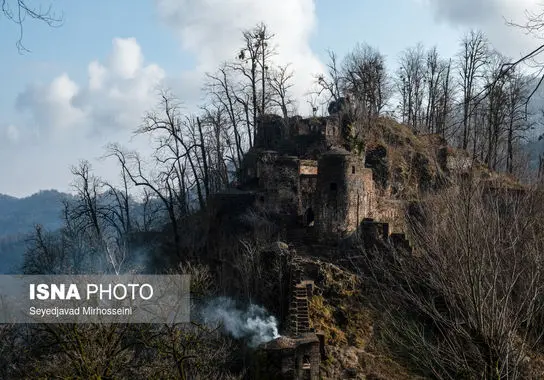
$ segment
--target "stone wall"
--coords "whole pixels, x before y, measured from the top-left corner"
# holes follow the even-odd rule
[[[299,170],[300,180],[299,203],[299,220],[303,226],[313,226],[315,219],[316,192],[318,168],[317,161],[313,160],[300,160]]]
[[[404,201],[385,198],[379,198],[376,204],[376,208],[373,217],[379,221],[388,224],[388,234],[404,233],[405,229],[405,209],[406,205]]]
[[[472,165],[472,159],[467,153],[457,149],[452,148],[448,146],[444,146],[438,149],[437,154],[438,162],[442,169],[447,172],[461,172],[468,171]]]
[[[319,155],[323,154],[331,146],[342,146],[342,130],[337,116],[325,117],[313,117],[309,118],[293,117],[288,120],[283,120],[281,117],[272,115],[265,115],[262,124],[259,124],[254,149],[269,150],[274,150],[280,153],[280,155],[294,155],[301,158],[317,159]]]
[[[327,144],[334,147],[340,147],[344,145],[344,141],[342,135],[342,126],[337,116],[331,117],[327,119],[325,126],[325,136]]]
[[[274,207],[276,211],[281,214],[298,215],[299,195],[300,182],[299,179],[299,162],[296,157],[284,156],[279,156],[277,152],[267,151],[262,154],[257,164],[257,175],[259,183],[259,188],[263,189],[264,193],[264,202],[270,207]]]
[[[258,126],[255,143],[255,146],[260,148],[267,149],[276,149],[277,144],[282,140],[285,133],[286,128],[286,123],[281,116],[277,115],[270,114],[266,114],[261,117],[258,121]]]
[[[319,341],[315,335],[311,333],[307,343],[301,343],[297,346],[295,354],[295,372],[296,370],[295,379],[300,380],[304,380],[308,379],[313,380],[320,380],[320,346]]]
[[[319,231],[324,234],[334,234],[343,235],[348,234],[356,230],[363,219],[371,217],[375,206],[375,193],[371,169],[365,168],[362,159],[342,149],[334,149],[323,155],[318,164],[317,197],[317,223]]]

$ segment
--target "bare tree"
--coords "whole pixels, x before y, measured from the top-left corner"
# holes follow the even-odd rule
[[[168,217],[173,237],[174,249],[179,256],[179,253],[181,237],[179,229],[179,220],[182,215],[186,215],[189,209],[186,192],[185,175],[186,168],[181,164],[179,173],[176,163],[172,164],[168,159],[169,165],[156,173],[146,173],[141,159],[138,154],[124,151],[119,145],[113,144],[108,145],[108,156],[116,159],[121,167],[127,174],[129,179],[135,186],[144,188],[151,192],[161,202]],[[149,200],[150,193],[145,193],[148,200]]]
[[[4,378],[72,378],[90,379],[109,378],[152,378],[160,374],[161,378],[170,379],[206,379],[231,380],[238,379],[227,369],[235,347],[231,339],[221,334],[217,328],[192,323],[188,325],[122,324],[36,324],[11,327],[4,332],[0,348],[4,354],[1,359],[0,372]]]
[[[264,23],[260,23],[253,28],[243,32],[243,46],[240,50],[237,61],[231,66],[247,81],[246,85],[249,91],[247,92],[250,98],[250,104],[245,103],[246,110],[251,112],[252,116],[252,132],[249,137],[250,148],[255,142],[259,117],[265,114],[267,110],[267,101],[269,93],[267,90],[267,72],[271,64],[270,59],[275,53],[273,48],[270,44],[273,37]],[[244,99],[240,95],[238,99]]]
[[[28,1],[24,0],[1,0],[0,3],[2,12],[5,18],[19,27],[19,37],[16,44],[19,52],[29,51],[23,44],[24,29],[23,25],[26,19],[30,18],[44,23],[51,27],[59,27],[62,23],[62,16],[55,14],[51,5],[45,8],[41,6],[37,7],[30,5]]]
[[[362,114],[368,119],[379,116],[390,96],[390,89],[389,80],[385,65],[385,57],[376,49],[364,44],[359,44],[344,59],[342,67],[342,80],[345,93],[351,94],[353,98],[362,108]]]
[[[269,85],[272,91],[271,104],[278,108],[279,108],[283,117],[284,121],[287,121],[291,112],[294,102],[294,100],[289,93],[294,84],[292,83],[293,77],[293,73],[289,68],[289,64],[284,66],[279,66],[276,70],[271,70],[268,77]]]
[[[509,62],[504,65],[504,74],[524,64],[536,69],[535,77],[539,78],[536,85],[530,93],[527,99],[526,106],[536,93],[544,81],[544,67],[537,59],[544,51],[544,44],[541,44],[517,60]],[[540,3],[538,11],[526,11],[525,14],[526,19],[524,23],[518,23],[513,21],[509,21],[508,24],[515,27],[523,29],[538,39],[542,39],[542,32],[544,29],[544,9]]]
[[[506,120],[507,104],[508,101],[506,91],[506,87],[508,78],[501,74],[502,66],[505,59],[499,53],[489,54],[488,70],[485,75],[486,85],[488,89],[487,99],[487,116],[485,132],[480,138],[487,145],[481,152],[482,161],[486,163],[493,170],[497,169],[499,144],[503,134]],[[475,125],[474,147],[478,139],[477,133],[478,129]],[[476,149],[473,150],[476,156]]]
[[[203,107],[204,116],[202,121],[209,129],[207,142],[209,162],[209,185],[212,193],[220,190],[229,185],[229,165],[233,165],[236,171],[241,164],[237,162],[232,150],[230,128],[226,111],[222,105],[216,103]]]
[[[167,92],[162,95],[158,112],[149,112],[146,116],[143,124],[135,133],[150,135],[157,143],[153,157],[157,164],[163,166],[162,175],[176,183],[171,184],[179,190],[179,194],[184,196],[188,190],[195,190],[197,195],[200,208],[204,208],[208,194],[207,173],[201,171],[206,169],[207,160],[203,137],[200,132],[201,128],[198,118],[191,115],[182,115],[179,102],[176,98]]]
[[[263,115],[267,112],[267,106],[269,94],[267,90],[268,82],[267,80],[271,62],[270,61],[271,57],[276,54],[274,47],[269,45],[274,36],[274,35],[270,33],[265,23],[260,23],[255,28],[253,34],[253,38],[256,44],[260,45],[260,52],[259,63],[261,78],[261,97],[260,114]]]
[[[238,272],[241,280],[245,298],[251,302],[259,292],[259,280],[263,274],[263,269],[261,256],[262,254],[262,247],[259,242],[244,240],[240,240],[240,254],[236,257],[234,265]]]
[[[233,86],[232,67],[224,63],[218,70],[217,74],[207,74],[209,81],[207,85],[207,91],[210,98],[211,106],[218,110],[223,110],[227,114],[230,126],[226,133],[230,135],[227,139],[226,143],[231,152],[234,151],[231,155],[231,161],[236,168],[240,167],[245,150],[244,141],[240,127],[245,113],[248,136],[251,145],[251,121],[249,117],[249,104],[238,101],[239,97],[235,94],[238,90]],[[242,104],[244,108],[241,110],[237,107]],[[232,133],[229,132],[230,128],[232,128]]]
[[[339,66],[337,55],[332,50],[328,50],[329,60],[327,64],[327,73],[317,75],[316,78],[317,91],[314,91],[318,97],[324,97],[324,104],[328,104],[332,101],[337,102],[342,95],[341,88],[341,83],[342,79],[341,74],[341,69]]]
[[[425,53],[422,45],[418,44],[416,47],[405,50],[400,57],[400,63],[397,76],[397,86],[402,96],[401,103],[403,123],[410,125],[415,132],[419,132],[421,121],[422,123],[422,108],[425,90]]]
[[[71,256],[63,240],[56,234],[45,231],[41,225],[37,225],[34,232],[27,242],[28,248],[25,253],[23,264],[23,272],[26,274],[61,274],[77,272],[77,263],[70,261]]]
[[[506,169],[508,173],[514,173],[514,167],[515,147],[524,137],[526,132],[534,128],[533,124],[530,120],[530,115],[526,106],[531,93],[530,84],[530,78],[524,75],[517,70],[513,70],[508,76],[509,79],[506,87],[507,97],[506,125],[507,133],[507,148]]]
[[[460,86],[462,93],[462,97],[461,101],[462,107],[462,126],[461,147],[466,150],[468,146],[471,135],[471,120],[475,99],[479,89],[480,81],[483,75],[483,71],[488,59],[489,46],[485,35],[480,31],[471,30],[468,34],[464,36],[461,42],[461,49],[458,60],[458,70],[460,77]]]
[[[452,62],[451,59],[442,62],[440,71],[442,74],[439,81],[438,98],[438,109],[436,119],[436,132],[446,138],[450,138],[451,115],[453,110],[454,94],[454,84],[451,77]]]
[[[369,284],[377,290],[375,304],[384,314],[383,335],[396,353],[411,361],[417,370],[427,376],[440,379],[477,378],[490,379],[506,379],[533,378],[537,374],[530,374],[526,358],[542,341],[543,292],[544,274],[542,267],[543,232],[542,193],[531,189],[519,190],[497,187],[481,182],[473,182],[469,180],[423,201],[410,214],[410,237],[413,253],[395,250],[389,255],[367,252],[363,273]]]
[[[445,65],[441,64],[440,58],[436,47],[433,47],[427,52],[425,80],[427,85],[427,102],[425,114],[425,124],[429,133],[434,133],[437,129],[436,125],[438,117],[439,107],[440,83],[442,75],[444,75]]]

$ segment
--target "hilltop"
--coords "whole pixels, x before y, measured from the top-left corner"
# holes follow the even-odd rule
[[[446,194],[471,181],[478,184],[475,194],[488,189],[510,192],[525,189],[514,177],[494,172],[462,150],[449,146],[444,138],[436,134],[414,134],[410,128],[384,116],[369,123],[356,123],[340,113],[325,117],[291,118],[287,121],[278,116],[267,115],[254,145],[245,156],[240,178],[233,188],[215,195],[209,207],[211,229],[207,231],[207,240],[221,243],[208,245],[206,249],[212,260],[218,259],[212,252],[222,244],[237,245],[236,240],[252,241],[251,252],[247,246],[231,257],[223,253],[220,263],[223,278],[232,293],[239,289],[235,276],[228,280],[230,271],[241,265],[262,266],[259,279],[265,283],[277,283],[273,289],[265,290],[257,283],[246,284],[264,305],[281,319],[284,337],[276,343],[263,346],[265,371],[290,372],[290,362],[277,359],[274,353],[279,350],[296,362],[306,356],[312,372],[319,366],[322,378],[359,378],[398,379],[419,378],[412,363],[393,353],[377,330],[382,328],[381,306],[376,306],[376,285],[369,277],[373,272],[373,251],[387,258],[395,252],[404,252],[409,256],[422,239],[413,233],[420,228],[417,216],[422,204],[439,194]],[[286,279],[278,283],[273,277],[276,270]],[[252,270],[246,276],[257,275]],[[283,294],[280,300],[273,296]],[[217,230],[218,224],[226,229]],[[273,268],[270,273],[263,268]]]

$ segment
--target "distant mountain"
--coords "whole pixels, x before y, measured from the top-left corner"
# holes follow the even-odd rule
[[[55,190],[45,190],[24,198],[18,198],[7,195],[0,194],[0,273],[16,272],[21,263],[26,245],[26,240],[36,224],[41,224],[46,230],[56,230],[62,226],[61,211],[62,213],[62,200],[73,197],[71,195],[62,193]]]

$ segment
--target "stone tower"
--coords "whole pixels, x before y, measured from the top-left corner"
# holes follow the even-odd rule
[[[317,205],[316,226],[321,234],[333,234],[342,236],[356,231],[363,218],[372,218],[374,197],[374,187],[372,177],[372,170],[364,167],[364,159],[360,156],[354,155],[341,148],[336,148],[322,155],[318,163],[317,194]]]

